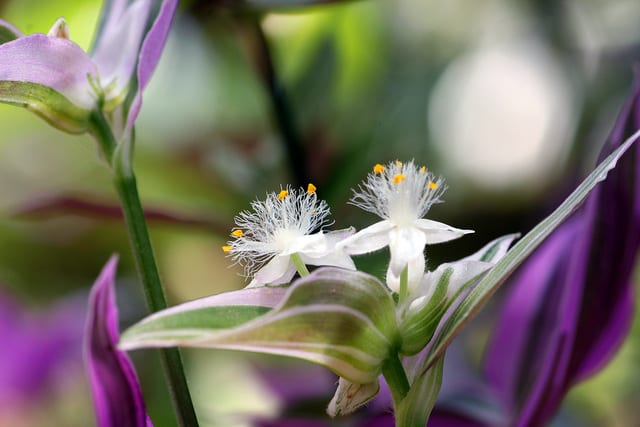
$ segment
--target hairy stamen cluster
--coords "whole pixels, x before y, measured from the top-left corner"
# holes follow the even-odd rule
[[[441,196],[447,188],[442,177],[437,177],[423,166],[419,167],[412,161],[405,163],[398,161],[392,162],[385,166],[377,163],[365,181],[355,191],[350,203],[363,209],[395,223],[402,224],[425,216],[433,204],[442,202]]]
[[[255,271],[259,269],[273,256],[290,251],[296,240],[319,230],[325,223],[330,213],[327,203],[323,200],[318,200],[313,184],[309,184],[307,191],[286,187],[278,193],[269,193],[264,201],[252,201],[251,206],[252,210],[241,211],[235,218],[236,227],[230,235],[235,238],[222,248],[235,262],[243,266],[247,277],[251,276]]]

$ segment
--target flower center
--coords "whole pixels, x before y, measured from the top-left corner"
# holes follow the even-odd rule
[[[274,232],[273,239],[273,244],[276,252],[283,252],[289,249],[289,248],[294,241],[304,234],[296,230],[286,229],[279,229]]]

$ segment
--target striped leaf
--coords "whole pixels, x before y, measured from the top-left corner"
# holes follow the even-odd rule
[[[423,427],[426,425],[432,410],[434,406],[441,387],[442,381],[444,362],[444,354],[425,372],[419,373],[416,377],[412,379],[411,388],[403,400],[399,404],[395,414],[397,427]]]
[[[512,233],[494,240],[472,255],[458,261],[442,264],[435,270],[426,273],[418,289],[418,297],[412,301],[401,323],[400,330],[402,337],[402,353],[406,355],[413,355],[421,351],[432,337],[444,314],[465,290],[471,287],[501,258],[505,255],[509,247],[517,235]]]
[[[447,314],[429,347],[428,353],[424,359],[423,370],[428,370],[436,361],[465,324],[486,304],[489,299],[506,279],[537,247],[554,230],[579,207],[593,188],[599,183],[606,179],[608,172],[612,170],[621,156],[640,136],[639,129],[618,148],[599,164],[592,172],[567,198],[556,210],[535,227],[513,246],[507,253],[478,283],[469,294],[452,312]]]
[[[192,347],[226,349],[283,355],[308,360],[327,367],[340,376],[355,383],[365,384],[376,380],[384,361],[397,340],[397,331],[394,302],[387,288],[375,278],[364,273],[335,268],[320,268],[305,278],[295,281],[289,289],[277,288],[276,292],[284,292],[280,301],[273,309],[255,302],[260,300],[259,293],[253,294],[254,300],[248,305],[242,303],[242,293],[253,290],[238,291],[232,296],[223,294],[206,302],[198,301],[185,304],[155,314],[123,332],[119,346],[126,350],[147,347],[185,346]],[[228,304],[218,304],[226,297]]]

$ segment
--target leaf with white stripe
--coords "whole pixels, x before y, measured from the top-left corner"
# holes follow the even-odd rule
[[[147,347],[161,347],[180,346],[237,350],[282,355],[308,360],[323,365],[350,381],[363,384],[373,382],[380,373],[382,364],[398,340],[394,302],[387,288],[374,277],[360,272],[328,267],[316,270],[312,274],[293,283],[273,310],[261,305],[239,305],[238,294],[229,299],[229,305],[215,305],[192,302],[157,313],[126,330],[122,335],[119,347],[126,350]]]
[[[400,330],[402,338],[401,352],[406,355],[414,355],[423,349],[432,337],[443,315],[459,297],[462,293],[479,281],[483,274],[487,272],[498,260],[504,256],[517,234],[511,234],[496,239],[486,245],[477,252],[458,261],[441,264],[436,270],[425,273],[417,290],[416,296],[411,302],[400,324]]]
[[[478,283],[472,290],[451,313],[447,313],[442,323],[429,346],[428,352],[425,356],[424,370],[429,369],[446,349],[449,344],[462,328],[487,302],[505,280],[544,240],[548,236],[581,205],[594,187],[606,179],[607,175],[615,166],[618,160],[625,152],[640,136],[639,129],[619,147],[598,165],[592,172],[565,200],[556,210],[536,226],[512,247]]]

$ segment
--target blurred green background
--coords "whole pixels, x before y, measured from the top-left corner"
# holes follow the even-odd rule
[[[264,13],[261,17],[210,1],[182,1],[166,51],[147,91],[137,127],[136,167],[143,203],[151,211],[172,215],[174,221],[151,220],[151,233],[170,304],[239,287],[245,283],[220,250],[235,215],[253,200],[296,180],[295,168],[303,170],[332,208],[335,228],[369,225],[374,219],[346,203],[352,190],[376,162],[416,159],[447,179],[446,203],[433,208],[431,218],[478,231],[471,237],[427,249],[430,266],[468,254],[493,237],[512,232],[526,232],[561,201],[594,164],[596,156],[631,85],[634,64],[640,57],[640,1],[634,0],[448,0],[368,0]],[[119,296],[122,325],[130,324],[145,314],[123,223],[108,208],[118,207],[109,174],[90,137],[64,135],[25,110],[0,104],[0,284],[29,310],[40,313],[62,298],[82,298],[111,253],[120,253]],[[197,410],[205,426],[243,425],[240,413],[274,414],[279,404],[253,373],[257,358],[226,352],[188,351],[186,355]],[[577,426],[636,426],[640,391],[640,326],[637,321],[631,337],[606,370],[570,394],[562,418]],[[94,422],[80,360],[66,365],[60,378],[27,403],[0,409],[0,426],[86,426]],[[88,50],[101,4],[98,0],[17,0],[0,2],[0,16],[26,33],[45,32],[60,15],[67,19],[73,40]],[[292,120],[302,146],[300,158],[291,163],[275,122],[269,96],[257,64],[256,38],[251,26],[258,18],[266,35],[276,71],[288,94]],[[154,352],[134,352],[152,419],[157,427],[175,425]],[[466,345],[476,364],[491,323],[490,310],[473,325],[479,331]],[[358,261],[373,274],[384,274],[384,253]]]

